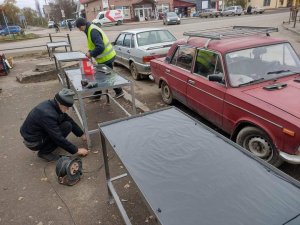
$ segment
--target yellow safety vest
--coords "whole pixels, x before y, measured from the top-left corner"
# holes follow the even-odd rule
[[[88,50],[91,51],[95,49],[95,46],[91,38],[91,32],[94,28],[95,29],[100,32],[101,36],[102,34],[103,41],[105,48],[103,52],[99,55],[95,57],[95,59],[98,64],[102,64],[112,59],[116,54],[116,53],[104,32],[100,28],[93,24],[91,24],[88,29],[87,36],[88,46]]]
[[[207,51],[200,50],[197,55],[196,61],[200,63],[205,67],[208,69],[211,69],[212,64],[211,63],[211,55],[212,57],[214,53]]]

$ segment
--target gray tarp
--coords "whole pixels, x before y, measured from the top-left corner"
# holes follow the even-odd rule
[[[159,220],[164,225],[265,225],[300,224],[299,216],[300,210],[300,189],[290,181],[295,181],[287,176],[282,177],[276,169],[270,169],[246,154],[233,144],[229,143],[175,108],[171,108],[153,113],[108,124],[101,125],[101,129],[109,142],[118,155]],[[292,222],[286,223],[293,218]]]

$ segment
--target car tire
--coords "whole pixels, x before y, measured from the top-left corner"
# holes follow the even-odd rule
[[[119,19],[117,22],[117,25],[121,25],[122,23],[121,19],[120,21]]]
[[[161,94],[163,102],[169,105],[173,103],[174,100],[173,97],[171,90],[167,83],[164,80],[161,85]]]
[[[140,80],[141,78],[140,74],[139,74],[135,64],[132,62],[130,65],[130,71],[132,76],[134,80]]]
[[[248,126],[244,128],[238,133],[236,140],[237,145],[238,144],[258,157],[266,161],[276,167],[280,166],[283,162],[283,161],[280,157],[278,151],[275,147],[272,141],[266,133],[262,130],[256,127],[250,126]]]

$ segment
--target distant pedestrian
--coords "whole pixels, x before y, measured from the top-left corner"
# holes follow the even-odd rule
[[[77,154],[85,157],[88,153],[88,150],[84,148],[79,148],[67,140],[66,138],[70,132],[74,133],[78,137],[80,137],[83,141],[87,141],[86,136],[83,131],[66,112],[73,105],[74,101],[73,97],[75,93],[72,90],[64,88],[55,95],[54,99],[45,101],[39,104],[31,110],[20,129],[20,132],[24,140],[23,142],[27,148],[34,151],[38,151],[38,157],[39,157],[48,161],[55,161],[59,159],[58,155],[52,153],[58,146],[72,154],[78,153]]]
[[[68,20],[67,25],[70,31],[72,31],[72,24],[70,20]]]
[[[59,26],[57,22],[54,22],[54,26],[56,33],[59,32],[60,32]]]

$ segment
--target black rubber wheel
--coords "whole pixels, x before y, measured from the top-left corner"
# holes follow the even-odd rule
[[[276,167],[280,166],[283,162],[283,161],[280,157],[277,150],[274,145],[272,141],[265,132],[260,129],[256,127],[249,126],[244,128],[239,132],[237,136],[236,143],[238,144],[258,157],[266,161]]]
[[[120,21],[119,19],[117,22],[117,25],[121,25],[122,23],[121,19]]]
[[[162,99],[165,103],[169,105],[173,103],[174,100],[173,97],[171,90],[167,83],[163,81],[161,87],[161,93]]]
[[[130,68],[131,74],[134,80],[140,80],[141,78],[141,77],[137,70],[136,66],[133,62],[130,64]]]

